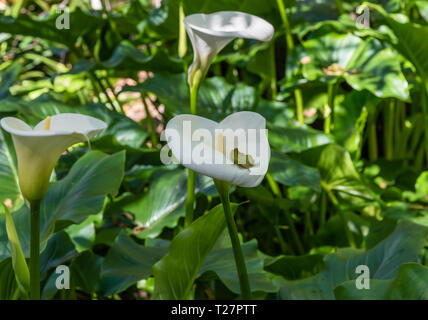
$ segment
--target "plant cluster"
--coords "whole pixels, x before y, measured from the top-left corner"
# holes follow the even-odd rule
[[[0,299],[177,299],[428,299],[428,29],[428,2],[418,0],[361,2],[350,0],[163,0],[158,6],[148,0],[0,1],[0,202]],[[269,167],[266,173],[251,179],[248,174],[255,164],[252,157],[235,148],[227,151],[215,144],[213,148],[233,160],[226,174],[221,167],[186,165],[175,162],[165,165],[161,160],[162,149],[168,145],[175,156],[174,145],[165,138],[164,129],[180,125],[184,116],[202,128],[227,123],[230,128],[241,122],[268,130]],[[70,273],[70,289],[57,289],[57,267],[66,265]],[[359,266],[367,266],[370,289],[358,289]],[[202,14],[222,13],[211,20]],[[244,155],[245,162],[238,164],[234,159]]]

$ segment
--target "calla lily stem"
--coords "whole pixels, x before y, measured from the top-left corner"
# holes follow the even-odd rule
[[[219,193],[222,203],[224,211],[226,222],[230,237],[234,254],[235,261],[237,269],[240,286],[241,294],[241,298],[245,300],[251,299],[251,292],[249,280],[246,266],[244,257],[238,236],[237,228],[234,220],[230,205],[229,190],[230,192],[230,183],[214,179],[215,185]]]
[[[193,211],[194,211],[195,189],[195,180],[196,176],[195,172],[189,169],[188,170],[187,190],[187,194],[185,206],[185,214],[186,214],[185,218],[186,222],[185,225],[188,226],[192,223],[194,216]]]
[[[197,103],[199,88],[201,79],[200,76],[200,72],[196,71],[195,74],[193,81],[194,80],[190,88],[190,104],[191,114],[196,115],[197,113]]]
[[[290,28],[290,26],[287,15],[286,16],[285,8],[283,0],[277,0],[277,5],[279,10],[285,33],[286,40],[287,46],[289,50],[293,50],[294,49],[294,45]]]
[[[192,223],[194,217],[193,210],[194,212],[195,190],[195,179],[196,177],[195,172],[189,169],[188,171],[187,194],[185,206],[186,218],[186,227]],[[190,106],[191,114],[196,115],[197,113],[197,103],[199,87],[201,79],[198,77],[194,77],[194,80],[190,87]],[[200,74],[197,71],[196,74]]]
[[[325,133],[329,134],[333,125],[332,120],[333,122],[334,110],[335,90],[335,83],[330,83],[329,82],[328,87],[327,98],[328,96],[327,106],[325,112],[325,116],[324,129]]]
[[[294,50],[294,44],[290,24],[286,13],[284,4],[283,0],[277,0],[277,4],[280,14],[284,29],[288,53]],[[302,91],[297,87],[294,91],[295,100],[296,108],[296,114],[299,124],[304,125],[303,104]]]
[[[31,235],[30,258],[30,298],[33,300],[40,300],[40,210],[41,200],[30,201],[31,230]]]

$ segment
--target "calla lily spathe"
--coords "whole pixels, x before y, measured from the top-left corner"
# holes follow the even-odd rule
[[[204,78],[211,63],[214,58],[228,43],[237,38],[253,39],[266,42],[271,40],[274,33],[274,29],[272,25],[259,17],[241,12],[233,11],[223,11],[210,14],[194,14],[187,16],[184,20],[187,32],[192,44],[194,53],[194,58],[193,63],[189,69],[188,80],[191,87],[195,77]],[[195,74],[199,71],[199,75]]]
[[[69,147],[77,143],[87,141],[95,136],[106,128],[106,124],[100,120],[86,115],[65,113],[50,117],[38,123],[34,129],[20,119],[12,117],[8,117],[1,119],[1,125],[5,131],[9,132],[12,136],[17,156],[19,184],[22,194],[28,201],[39,200],[43,198],[48,188],[50,176],[55,165],[61,154]]]
[[[265,119],[259,113],[245,111],[232,114],[219,123],[199,116],[185,114],[176,116],[168,122],[165,132],[165,136],[169,147],[174,157],[184,166],[194,171],[221,181],[228,182],[243,187],[254,187],[261,183],[267,171],[271,154],[267,136]],[[244,167],[237,164],[232,157],[236,147],[241,154],[250,156],[254,160],[253,167]],[[235,139],[224,142],[222,133],[229,130],[235,133]]]

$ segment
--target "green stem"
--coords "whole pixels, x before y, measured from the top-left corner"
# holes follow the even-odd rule
[[[290,24],[286,13],[284,4],[283,0],[277,0],[277,4],[281,18],[285,34],[285,38],[287,46],[288,51],[291,52],[294,48],[294,44]],[[303,107],[303,101],[302,94],[301,90],[298,88],[294,90],[295,101],[296,107],[296,115],[298,122],[302,125],[304,124]]]
[[[364,106],[361,111],[360,117],[358,118],[357,123],[359,138],[358,148],[355,154],[355,161],[358,161],[361,157],[362,152],[365,141],[365,138],[364,133],[366,129],[368,122],[368,113],[367,108],[368,107]]]
[[[376,115],[375,111],[371,110],[369,110],[368,129],[368,138],[369,156],[369,160],[372,162],[377,160],[378,156],[377,136],[376,129]]]
[[[90,80],[94,91],[98,99],[98,103],[103,104],[103,99],[101,99],[101,91],[99,87],[99,84],[96,79],[95,75],[91,70],[88,74]],[[106,107],[113,111],[114,110],[112,105],[106,104],[105,105]]]
[[[282,198],[282,194],[280,189],[278,185],[271,175],[269,174],[271,173],[267,173],[266,176],[265,176],[272,191],[275,196],[279,198]],[[278,238],[280,245],[281,249],[285,254],[286,250],[286,244],[280,229],[277,225],[273,225]]]
[[[270,47],[271,59],[271,64],[270,62],[271,69],[270,73],[271,73],[270,85],[271,93],[271,98],[272,100],[276,100],[277,94],[277,88],[276,69],[276,65],[275,60],[276,62],[275,55],[275,43],[273,40],[272,43]]]
[[[115,105],[111,99],[107,91],[105,86],[102,84],[101,80],[97,77],[95,73],[93,75],[95,79],[102,91],[106,97],[108,101],[109,105],[110,103],[111,108],[115,109],[117,112],[117,109]]]
[[[285,33],[285,35],[287,46],[290,51],[294,49],[294,44],[291,32],[289,21],[285,11],[285,7],[283,1],[284,0],[277,0],[277,4],[280,14],[283,26]]]
[[[405,106],[404,102],[397,100],[396,99],[395,110],[394,133],[393,133],[395,144],[395,148],[393,148],[393,158],[395,157],[396,158],[400,157],[401,151],[401,146],[400,142],[405,135],[407,134],[406,129],[406,125],[408,125],[408,123],[406,117],[406,113]]]
[[[325,109],[325,113],[324,132],[327,133],[327,134],[331,132],[331,128],[333,127],[334,105],[335,93],[335,83],[329,83],[328,85],[327,98],[327,104]]]
[[[422,171],[423,168],[424,152],[425,147],[422,144],[421,146],[417,151],[415,155],[414,166],[417,171]]]
[[[146,120],[147,124],[150,134],[153,147],[153,148],[157,148],[158,142],[157,134],[156,133],[154,121],[152,116],[150,112],[149,111],[146,101],[146,95],[144,94],[142,94],[141,99],[142,99],[142,103],[144,107],[146,114]]]
[[[323,188],[326,192],[333,204],[338,210],[341,219],[343,224],[344,224],[345,232],[349,243],[352,248],[357,248],[353,235],[350,230],[348,220],[344,213],[339,207],[339,203],[337,199],[331,190],[322,182],[321,183]]]
[[[118,106],[116,109],[118,112],[123,114],[124,113],[123,109],[122,104],[121,104],[117,94],[116,94],[113,86],[108,77],[105,77],[104,80],[107,84],[108,87],[111,91],[114,97],[114,99]]]
[[[30,201],[31,240],[30,249],[30,298],[33,300],[40,300],[40,210],[41,200],[36,200],[34,201]]]
[[[282,252],[284,255],[287,251],[287,246],[283,236],[279,227],[280,226],[274,226],[275,231],[278,238],[279,244]]]
[[[409,150],[407,154],[408,154],[409,158],[414,159],[417,151],[416,151],[421,139],[422,136],[423,138],[423,126],[424,122],[423,119],[416,119],[412,133],[412,138],[411,138]]]
[[[188,172],[187,195],[185,206],[186,216],[186,225],[188,226],[193,221],[194,215],[195,188],[195,172],[189,169]],[[190,87],[190,108],[191,114],[197,115],[197,102],[200,80],[202,80],[198,77],[196,77],[194,82]]]
[[[311,215],[309,211],[305,211],[304,216],[305,214],[305,221],[306,231],[310,236],[314,235],[314,230],[313,228]]]
[[[11,14],[13,18],[17,18],[23,5],[25,0],[17,0],[13,6],[12,9]]]
[[[295,244],[298,250],[299,255],[304,253],[304,249],[301,241],[298,234],[294,223],[290,213],[287,209],[284,209],[285,217],[288,225],[289,225],[292,237]],[[276,182],[268,172],[266,176],[268,182],[273,193],[277,198],[282,199],[283,199],[283,197],[280,189],[277,183]]]
[[[190,108],[191,114],[196,115],[197,113],[197,103],[199,88],[199,82],[195,82],[190,88]]]
[[[297,88],[297,89],[294,90],[295,101],[296,105],[296,113],[298,122],[302,125],[304,124],[303,105],[303,101],[302,94],[301,90]]]
[[[242,299],[247,300],[251,299],[251,292],[249,280],[246,266],[244,257],[238,236],[238,232],[236,226],[231,209],[229,196],[230,184],[226,182],[221,181],[214,179],[215,185],[219,193],[223,206],[226,222],[230,237],[234,254],[235,261],[237,269],[240,286],[241,296]]]
[[[42,0],[35,0],[35,2],[44,12],[48,13],[50,10],[50,9],[49,5]]]
[[[392,98],[388,105],[387,103],[385,110],[384,111],[384,141],[385,139],[384,146],[385,158],[389,160],[393,159],[393,146],[394,140],[393,142],[394,130],[394,120],[395,106],[395,102]]]
[[[194,212],[195,190],[195,180],[196,176],[195,172],[189,169],[188,168],[187,193],[187,194],[185,206],[185,218],[186,224],[185,222],[186,227],[190,225],[193,221],[194,217]]]
[[[285,220],[286,218],[287,223],[290,227],[291,235],[296,246],[299,254],[304,254],[304,250],[303,246],[296,229],[291,215],[288,209],[286,209],[284,210],[285,216]]]

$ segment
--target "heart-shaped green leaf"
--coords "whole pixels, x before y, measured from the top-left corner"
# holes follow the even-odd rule
[[[370,277],[373,279],[385,280],[394,278],[397,274],[402,264],[416,261],[420,251],[424,245],[428,234],[428,228],[413,223],[408,221],[402,221],[393,232],[388,237],[366,252],[360,250],[350,249],[340,249],[336,254],[330,254],[325,257],[325,267],[323,271],[314,276],[305,279],[290,281],[279,277],[274,280],[280,286],[279,298],[284,299],[334,299],[334,288],[348,280],[357,278],[356,267],[360,265],[367,265],[370,271]]]
[[[154,265],[153,270],[155,278],[155,286],[154,299],[189,299],[193,283],[201,268],[205,259],[214,246],[226,226],[223,209],[221,204],[219,204],[201,217],[194,221],[190,226],[179,233],[172,241],[167,255]],[[232,211],[234,212],[238,206],[237,204],[232,204]]]

